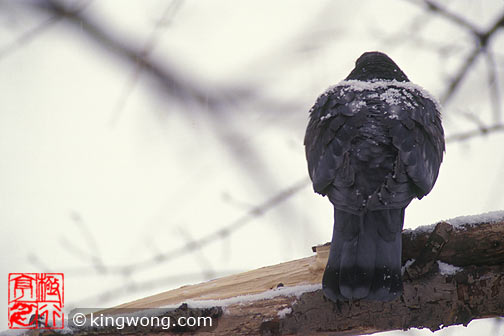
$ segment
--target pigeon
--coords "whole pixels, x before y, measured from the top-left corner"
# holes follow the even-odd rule
[[[327,197],[334,207],[334,227],[329,256],[322,280],[323,294],[333,302],[359,300],[390,301],[402,294],[401,261],[402,246],[401,233],[404,221],[405,209],[414,198],[420,199],[429,193],[436,182],[445,149],[445,144],[439,105],[434,97],[421,87],[412,83],[395,62],[384,53],[373,51],[362,54],[355,63],[355,67],[345,79],[319,96],[309,114],[309,120],[304,141],[309,174],[315,192]]]

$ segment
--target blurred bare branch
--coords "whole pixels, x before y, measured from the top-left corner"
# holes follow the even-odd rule
[[[166,288],[167,284],[179,283],[182,282],[187,283],[188,279],[201,279],[201,273],[198,272],[194,273],[186,273],[182,274],[178,273],[175,275],[171,275],[127,284],[123,283],[115,288],[106,290],[96,295],[91,296],[84,299],[82,305],[86,302],[94,304],[103,304],[111,301],[115,301],[120,297],[133,294],[134,293],[141,292],[158,288]],[[229,270],[224,270],[214,273],[215,278],[244,271],[242,270],[231,269]]]
[[[449,11],[438,5],[434,1],[424,0],[425,4],[429,10],[440,15],[465,28],[472,34],[476,42],[473,48],[447,86],[445,91],[441,94],[440,101],[444,106],[453,96],[466,76],[480,54],[488,48],[491,38],[495,35],[499,28],[504,27],[504,10],[501,14],[487,30],[482,31],[463,18]]]
[[[287,110],[291,107],[290,103],[285,103],[259,96],[258,89],[262,86],[258,85],[252,87],[240,88],[236,84],[226,88],[217,88],[211,85],[206,86],[201,83],[201,79],[190,79],[187,74],[182,75],[178,70],[165,59],[161,62],[148,58],[145,51],[149,51],[149,45],[154,45],[147,42],[148,49],[140,49],[133,45],[128,40],[114,36],[105,28],[84,12],[68,10],[62,2],[54,0],[46,0],[44,6],[36,5],[34,9],[41,9],[51,14],[65,18],[66,22],[78,27],[88,35],[99,47],[110,51],[142,71],[150,75],[160,83],[164,93],[168,93],[173,100],[183,104],[194,104],[200,107],[201,111],[212,112],[204,113],[202,118],[206,117],[205,122],[214,127],[222,142],[223,148],[227,148],[238,167],[254,178],[264,193],[268,194],[277,187],[275,182],[262,157],[247,141],[229,141],[228,135],[230,129],[237,129],[231,126],[230,115],[224,113],[248,101],[265,106],[264,110],[274,111]],[[257,166],[253,169],[245,162],[244,157],[250,162],[254,162]],[[158,36],[155,31],[153,43],[157,40]],[[167,9],[167,13],[173,13],[174,9]],[[234,132],[237,136],[242,137],[241,132]],[[117,116],[113,116],[112,121],[116,120]],[[294,214],[286,213],[287,217]]]
[[[9,43],[2,48],[0,48],[0,59],[9,55],[14,52],[21,47],[27,44],[47,31],[61,21],[63,17],[57,14],[53,14],[43,20],[16,38],[15,38],[13,42]],[[88,0],[75,6],[75,7],[67,9],[75,13],[79,13],[84,10],[90,5],[93,0]],[[40,3],[36,2],[32,2],[32,4],[40,5]]]
[[[201,274],[204,279],[210,279],[215,277],[215,272],[209,259],[202,253],[202,249],[198,246],[199,242],[193,238],[189,231],[180,226],[179,225],[178,231],[185,241],[187,246],[191,246],[191,249],[195,250],[194,256],[200,266]]]
[[[87,267],[81,268],[67,269],[66,273],[70,275],[81,275],[85,274],[89,275],[92,270],[99,273],[105,273],[109,275],[117,275],[128,276],[147,269],[158,266],[162,263],[166,263],[184,255],[196,253],[203,248],[208,245],[228,237],[254,220],[266,214],[280,204],[283,203],[295,195],[301,190],[309,185],[310,180],[306,177],[294,183],[276,194],[264,202],[251,208],[240,217],[228,224],[198,239],[188,239],[186,243],[179,247],[163,252],[154,255],[146,260],[125,265],[107,265],[103,262],[99,268],[93,266],[91,270]],[[38,265],[43,266],[42,261],[36,259]]]
[[[504,131],[504,124],[496,124],[498,125],[494,125],[487,127],[480,128],[473,130],[459,133],[451,135],[445,138],[447,143],[454,142],[459,142],[471,139],[472,138],[480,136],[487,135],[491,133],[500,132]]]
[[[30,252],[28,255],[28,262],[35,268],[41,271],[42,272],[48,273],[52,272],[52,268],[49,267],[46,263],[41,260],[41,258],[34,253]]]
[[[208,109],[216,111],[223,105],[227,104],[229,97],[243,97],[247,95],[246,90],[240,90],[236,88],[222,90],[225,94],[219,92],[202,86],[194,81],[189,80],[187,75],[183,76],[176,70],[174,65],[169,65],[169,61],[165,59],[162,63],[147,57],[142,49],[137,48],[128,41],[120,39],[114,36],[109,32],[99,23],[82,11],[69,9],[62,2],[55,0],[46,0],[42,2],[31,3],[33,9],[38,10],[56,17],[66,19],[63,21],[74,25],[87,34],[96,45],[112,53],[116,56],[136,66],[157,80],[165,92],[169,94],[174,100],[182,103],[189,102],[194,102]]]
[[[159,41],[162,32],[169,24],[178,11],[182,3],[182,0],[172,0],[163,12],[160,18],[156,23],[155,26],[147,40],[141,53],[146,59],[152,52]],[[118,102],[115,110],[109,124],[114,125],[117,121],[120,114],[123,110],[128,98],[133,90],[143,70],[143,63],[138,62],[135,67],[128,82],[125,86],[122,94]]]
[[[493,120],[495,124],[499,124],[501,119],[501,92],[499,86],[497,67],[495,62],[494,55],[486,50],[485,51],[486,61],[487,65],[488,73],[487,77],[488,87],[490,94],[490,98],[492,103],[493,111],[494,115]]]
[[[472,120],[477,124],[478,128],[474,130],[461,132],[447,137],[446,141],[451,142],[464,141],[479,136],[486,135],[503,130],[504,125],[500,123],[502,110],[501,107],[501,99],[499,87],[497,66],[495,62],[495,58],[491,46],[491,41],[500,29],[504,27],[504,9],[500,14],[486,30],[482,30],[463,16],[452,11],[432,0],[412,1],[424,6],[428,12],[434,13],[467,31],[474,39],[474,43],[472,49],[461,64],[459,68],[448,82],[444,91],[440,96],[440,100],[441,104],[445,105],[452,99],[459,88],[475,65],[478,58],[482,53],[485,57],[487,69],[487,80],[493,112],[493,124],[486,126],[479,117],[473,116]]]
[[[26,32],[17,37],[12,43],[8,44],[0,49],[0,59],[5,57],[14,52],[20,47],[28,43],[38,36],[43,33],[47,30],[52,27],[61,20],[61,17],[53,16],[43,21],[37,25]]]
[[[464,111],[460,113],[461,116],[472,122],[480,129],[486,129],[486,126],[480,116],[473,112],[471,112],[467,111],[467,112]]]
[[[192,253],[214,242],[227,237],[256,219],[262,216],[280,204],[288,200],[300,190],[308,186],[309,182],[309,178],[304,178],[286,188],[264,202],[252,208],[236,220],[203,237],[189,242],[180,247],[170,250],[143,261],[121,266],[113,265],[106,268],[112,273],[123,273],[133,269],[137,272],[158,265],[160,261],[167,262],[183,255]]]
[[[94,297],[88,299],[92,302],[103,302],[115,299],[120,295],[130,294],[134,292],[152,288],[158,286],[164,286],[168,283],[180,280],[185,280],[202,276],[207,279],[218,276],[224,272],[216,272],[211,269],[203,268],[201,272],[190,275],[184,274],[185,275],[170,276],[138,283],[133,280],[132,276],[137,273],[148,268],[156,267],[163,263],[169,262],[178,257],[188,254],[196,253],[209,244],[226,238],[253,221],[255,219],[262,216],[290,198],[309,185],[309,178],[304,178],[283,190],[266,201],[252,208],[236,220],[225,226],[199,239],[194,239],[185,232],[187,242],[181,247],[155,255],[150,259],[143,261],[121,266],[103,266],[104,272],[110,275],[116,275],[122,277],[122,285],[115,289],[106,291]],[[91,270],[87,268],[80,270],[67,270],[65,274],[74,275],[81,273],[89,275],[90,271],[95,270],[94,266]],[[41,261],[37,260],[39,266],[43,265]]]
[[[235,166],[248,174],[256,183],[263,194],[272,196],[256,206],[236,201],[231,195],[227,195],[228,202],[246,208],[242,216],[202,237],[194,239],[188,230],[180,230],[185,242],[175,249],[155,251],[144,260],[124,265],[107,265],[103,260],[96,240],[80,216],[75,213],[72,217],[85,239],[86,248],[75,246],[70,240],[63,238],[60,242],[66,251],[87,262],[85,266],[66,271],[70,275],[111,275],[121,278],[121,285],[114,289],[103,292],[94,298],[90,298],[91,302],[113,300],[122,295],[162,286],[166,287],[167,283],[201,277],[208,278],[224,273],[213,270],[202,250],[214,242],[223,242],[234,233],[293,197],[311,183],[307,177],[275,193],[271,191],[280,189],[261,152],[250,143],[252,135],[244,135],[239,122],[233,123],[233,113],[245,103],[252,103],[257,109],[257,115],[267,114],[272,120],[284,118],[284,114],[271,112],[300,111],[299,101],[294,97],[289,101],[269,99],[262,95],[262,88],[270,83],[250,82],[245,85],[227,85],[223,87],[215,87],[206,83],[200,78],[192,78],[167,59],[157,60],[152,55],[166,28],[166,23],[174,18],[183,0],[174,0],[169,3],[145,41],[139,46],[125,36],[113,34],[106,26],[84,10],[85,6],[70,8],[65,1],[51,0],[29,1],[27,8],[44,16],[44,20],[28,31],[22,34],[12,43],[0,49],[0,58],[7,56],[47,31],[56,24],[65,23],[82,31],[99,48],[124,61],[131,73],[120,96],[110,121],[113,126],[117,122],[140,78],[144,74],[154,79],[163,93],[179,104],[193,104],[206,113],[202,113],[202,121],[214,130],[217,138],[234,160]],[[504,25],[504,10],[487,29],[482,29],[466,17],[432,0],[414,1],[426,10],[410,21],[409,27],[382,39],[387,43],[400,45],[408,37],[417,47],[432,50],[440,55],[456,56],[462,50],[468,50],[456,71],[452,74],[444,87],[440,100],[445,105],[451,102],[482,54],[485,58],[487,71],[487,83],[493,110],[493,125],[488,125],[476,115],[468,115],[475,124],[475,129],[450,135],[445,140],[450,143],[460,142],[477,137],[504,131],[504,126],[501,122],[502,104],[498,73],[498,51],[492,49],[492,41]],[[265,56],[258,59],[257,64],[263,67],[265,62],[277,70],[282,68],[285,75],[299,60],[299,56],[306,57],[307,53],[321,52],[325,44],[329,44],[341,34],[339,28],[318,26],[317,22],[325,21],[317,17],[306,29],[302,30],[295,41],[288,41]],[[141,271],[154,268],[188,254],[194,254],[201,268],[197,273],[168,276],[141,282],[135,281],[134,276]],[[438,16],[467,32],[472,39],[467,47],[464,41],[452,41],[434,42],[411,33],[424,29],[434,16]],[[30,254],[29,262],[46,272],[50,270],[36,254]],[[296,216],[295,209],[285,214],[285,222]],[[324,10],[322,14],[330,16],[331,12]]]
[[[445,18],[460,26],[465,28],[469,31],[473,33],[478,31],[478,28],[470,22],[465,18],[451,11],[434,1],[430,0],[423,0],[418,2],[428,7],[426,8],[433,13],[440,15]]]

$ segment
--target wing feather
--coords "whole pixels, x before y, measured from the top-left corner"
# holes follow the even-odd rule
[[[328,196],[336,207],[356,213],[365,204],[370,210],[406,207],[415,196],[421,198],[431,190],[437,178],[445,147],[443,130],[441,124],[440,114],[434,102],[417,90],[400,87],[393,88],[394,97],[390,97],[387,87],[374,90],[354,90],[347,86],[338,86],[319,97],[310,112],[310,118],[304,140],[309,172],[315,192]],[[380,154],[392,152],[397,153],[393,167],[375,193],[364,198],[360,195],[355,174],[370,174],[363,168],[362,161],[371,165],[385,164]],[[381,133],[377,133],[376,137],[387,137],[389,145],[373,141],[374,134],[368,135],[363,130],[370,132],[370,106],[381,111],[384,116],[380,121]],[[369,145],[355,149],[356,138],[367,137]],[[387,99],[378,99],[382,94],[388,94]],[[384,150],[384,146],[391,147]]]

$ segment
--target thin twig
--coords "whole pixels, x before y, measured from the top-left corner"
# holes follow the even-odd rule
[[[444,92],[441,95],[440,100],[441,104],[445,105],[453,96],[456,91],[472,67],[475,61],[481,52],[481,48],[475,48],[468,56],[453,78],[452,78]]]
[[[160,259],[166,262],[180,256],[191,253],[208,245],[220,239],[227,237],[256,219],[262,216],[280,204],[289,199],[302,189],[308,186],[309,182],[308,178],[304,178],[283,190],[264,202],[252,208],[239,218],[227,225],[201,238],[188,243],[182,246],[163,253],[143,261],[121,266],[112,266],[106,267],[112,272],[117,272],[121,273],[127,270],[133,269],[136,271],[140,271],[158,264]]]
[[[447,143],[452,142],[459,142],[471,139],[472,138],[480,136],[487,135],[491,133],[495,133],[504,131],[504,124],[499,124],[495,125],[489,126],[485,128],[480,128],[473,130],[465,132],[463,132],[451,135],[445,138]]]
[[[206,107],[210,110],[216,111],[223,105],[228,104],[228,95],[235,98],[242,98],[249,97],[252,93],[248,90],[241,90],[235,87],[222,90],[225,94],[213,89],[199,85],[180,74],[173,65],[169,66],[169,61],[165,58],[162,63],[146,58],[142,51],[137,48],[127,41],[118,39],[90,17],[79,11],[68,10],[63,4],[58,1],[52,0],[46,0],[47,6],[34,6],[34,8],[45,11],[52,15],[58,16],[64,18],[66,22],[70,23],[78,27],[100,47],[123,59],[129,63],[135,64],[158,81],[163,92],[168,94],[175,100],[182,103],[193,102]]]
[[[162,287],[164,289],[169,288],[170,284],[178,283],[182,282],[187,283],[188,279],[201,279],[201,273],[191,273],[172,275],[157,278],[139,282],[132,284],[119,286],[113,289],[106,290],[96,295],[81,300],[81,304],[88,302],[95,304],[99,303],[102,304],[106,302],[114,300],[115,301],[121,296]],[[241,272],[243,270],[226,270],[217,272],[214,275],[216,278]]]
[[[131,275],[134,272],[138,272],[158,266],[159,264],[168,262],[185,255],[193,253],[217,241],[228,238],[231,235],[250,223],[254,220],[266,214],[280,204],[288,200],[310,184],[310,180],[306,177],[279,192],[269,199],[262,203],[251,208],[240,217],[228,224],[206,235],[201,238],[192,240],[176,248],[156,254],[142,261],[120,266],[103,264],[103,268],[107,274]],[[66,274],[78,275],[82,274],[91,275],[88,268],[66,269]]]
[[[107,272],[103,264],[102,258],[100,256],[99,247],[97,242],[93,234],[83,220],[80,214],[76,212],[72,212],[71,217],[74,222],[81,232],[81,236],[84,238],[88,245],[90,251],[92,251],[95,253],[88,255],[90,256],[90,260],[94,268],[100,273]]]
[[[496,124],[500,124],[501,114],[501,100],[499,86],[496,64],[493,55],[491,51],[485,50],[485,57],[487,65],[488,71],[487,80],[488,88],[490,92],[490,97],[492,104],[494,117],[493,115],[493,122]]]
[[[149,36],[141,53],[145,59],[147,58],[155,48],[161,36],[162,31],[166,26],[168,22],[171,22],[181,6],[182,0],[173,0],[163,12],[160,18],[156,23],[153,30]],[[129,80],[125,85],[110,121],[109,123],[111,126],[115,125],[121,114],[143,70],[143,63],[137,62]]]
[[[200,266],[202,276],[206,279],[210,279],[215,277],[215,272],[211,265],[211,261],[206,257],[204,253],[203,254],[200,247],[194,249],[195,251],[194,256],[196,260]],[[177,231],[182,235],[186,242],[186,245],[191,246],[196,246],[200,244],[192,236],[189,231],[180,226]]]
[[[456,24],[465,28],[472,33],[480,30],[465,18],[449,10],[435,2],[431,0],[423,0],[423,2],[427,7],[431,11],[435,13],[439,14]]]
[[[0,59],[5,57],[11,54],[17,50],[21,47],[29,43],[41,35],[46,32],[57,23],[61,21],[63,18],[62,16],[53,14],[48,18],[44,20],[38,24],[34,27],[23,33],[19,36],[12,42],[0,49]],[[72,10],[74,13],[79,13],[87,8],[93,0],[89,0],[81,4]]]

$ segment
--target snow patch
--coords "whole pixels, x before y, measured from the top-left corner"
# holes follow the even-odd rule
[[[434,229],[438,223],[433,223],[435,224],[431,224],[419,226],[413,229],[405,229],[404,228],[403,233],[411,233],[414,235],[425,233],[431,233]]]
[[[415,261],[415,259],[410,259],[405,262],[405,263],[401,268],[401,275],[404,275],[406,269],[412,265]]]
[[[451,219],[446,220],[447,223],[451,224],[454,228],[461,229],[466,227],[470,227],[475,226],[479,224],[486,223],[494,223],[504,221],[504,211],[495,211],[491,212],[483,213],[478,215],[462,216]]]
[[[443,262],[439,260],[437,262],[439,266],[439,271],[441,275],[453,275],[462,270],[462,268],[449,264]]]
[[[310,284],[308,285],[303,285],[288,287],[282,287],[256,294],[244,295],[224,299],[210,300],[185,300],[178,304],[174,305],[163,306],[163,308],[177,308],[183,303],[187,304],[189,308],[208,308],[217,306],[224,307],[235,304],[241,304],[254,301],[269,299],[279,296],[285,296],[289,297],[291,296],[300,297],[303,293],[312,292],[322,289],[322,284]]]
[[[441,112],[441,106],[437,99],[433,96],[426,90],[422,87],[416,84],[409,82],[403,82],[395,80],[375,80],[371,81],[349,80],[343,80],[337,84],[330,87],[326,90],[325,94],[331,93],[337,88],[343,86],[347,86],[350,90],[355,91],[374,90],[380,88],[389,88],[397,90],[397,88],[401,88],[405,89],[409,91],[416,91],[422,95],[422,97],[431,100],[435,105],[437,110]],[[384,94],[391,101],[395,101],[393,92],[387,93],[388,89]],[[413,98],[411,94],[409,96],[405,93],[406,96]]]
[[[24,329],[9,329],[0,332],[0,336],[17,336],[21,335],[26,334],[28,330]]]
[[[255,294],[238,296],[225,299],[215,300],[184,300],[177,304],[168,305],[154,309],[139,310],[131,313],[122,313],[121,316],[139,316],[144,317],[157,316],[172,309],[180,307],[183,303],[187,304],[188,308],[199,309],[209,308],[219,306],[223,308],[224,314],[226,314],[226,307],[235,304],[243,304],[249,302],[273,298],[279,296],[283,296],[290,297],[294,296],[298,298],[304,293],[317,291],[322,288],[322,284],[306,284],[308,285],[303,285],[288,287],[282,287]],[[0,332],[0,336],[17,336],[25,333],[26,330],[8,330]],[[58,331],[59,333],[66,334],[70,334],[76,331],[72,328],[68,327],[68,316],[65,316],[65,324],[67,327]],[[292,308],[284,308],[278,312],[278,317],[283,318],[292,312]],[[88,323],[84,326],[88,326],[89,322]]]
[[[321,117],[320,116],[320,121],[323,121],[330,118],[332,115],[333,114],[329,113],[325,115]]]
[[[401,103],[401,101],[402,95],[400,90],[396,88],[388,88],[386,91],[381,94],[380,95],[380,99],[386,102],[387,104],[392,105],[397,105]]]
[[[490,224],[504,221],[504,211],[491,211],[493,212],[481,213],[483,214],[465,216],[461,216],[446,220],[442,221],[450,224],[456,229],[461,230],[476,226],[480,224],[486,223],[490,223]],[[427,233],[431,233],[439,222],[437,223],[420,226],[414,229],[405,229],[402,233],[413,233],[414,235],[418,234]]]
[[[292,313],[292,309],[289,307],[287,307],[283,309],[279,311],[278,310],[277,316],[278,314],[278,317],[282,319],[286,317],[286,315],[290,314]]]
[[[351,111],[355,113],[355,112],[363,107],[367,106],[366,102],[362,100],[360,101],[353,101],[350,103],[350,107]]]

